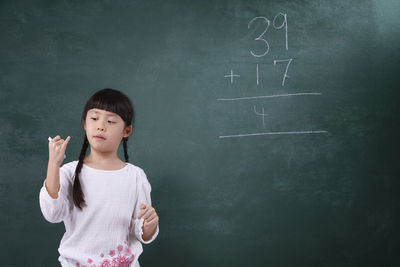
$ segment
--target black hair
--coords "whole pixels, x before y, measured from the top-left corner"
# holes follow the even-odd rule
[[[97,108],[118,114],[125,123],[125,128],[134,124],[134,110],[131,100],[124,94],[117,90],[109,88],[100,90],[93,94],[86,103],[82,116],[81,124],[85,123],[87,113],[90,109]],[[86,153],[89,143],[85,132],[82,148],[79,157],[79,161],[75,170],[75,177],[73,187],[73,199],[74,205],[78,207],[81,211],[83,206],[86,206],[83,193],[79,179],[79,175],[81,171]],[[128,158],[127,145],[128,137],[123,137],[123,145],[125,161],[129,163]]]

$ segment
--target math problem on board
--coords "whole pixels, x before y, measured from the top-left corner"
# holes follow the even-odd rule
[[[259,16],[252,18],[248,23],[247,27],[249,30],[258,25],[258,29],[262,25],[262,32],[255,38],[251,41],[260,44],[258,49],[249,48],[249,56],[253,58],[264,59],[267,64],[272,64],[276,68],[283,66],[283,71],[279,82],[282,89],[287,83],[288,79],[290,79],[290,67],[295,58],[267,58],[271,48],[269,39],[268,32],[273,31],[278,31],[282,32],[283,40],[283,44],[285,51],[289,51],[288,32],[288,15],[279,11],[274,17],[271,22],[267,17]],[[297,129],[290,129],[292,130],[253,132],[224,135],[220,135],[219,138],[228,138],[252,136],[269,135],[309,134],[323,134],[328,132],[323,130]],[[255,100],[260,99],[272,99],[289,97],[310,96],[320,96],[321,92],[295,92],[291,93],[286,93],[270,95],[233,97],[227,98],[217,98],[218,102]],[[250,107],[254,113],[254,118],[261,118],[260,122],[263,128],[266,128],[266,121],[271,118],[265,112],[264,107],[257,107],[254,104]],[[233,85],[236,81],[242,77],[240,73],[235,72],[232,67],[223,77],[227,80],[228,85]],[[256,86],[260,86],[260,78],[259,63],[255,63],[254,70],[255,70],[254,77]]]

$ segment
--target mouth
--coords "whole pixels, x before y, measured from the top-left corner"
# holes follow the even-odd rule
[[[104,137],[100,135],[98,135],[94,136],[95,139],[100,140],[105,140],[105,138]]]

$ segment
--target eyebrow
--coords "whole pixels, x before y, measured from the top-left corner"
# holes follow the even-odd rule
[[[116,115],[112,113],[106,112],[105,111],[106,115],[110,116],[114,116],[115,118]],[[90,113],[102,114],[100,112],[96,111],[90,111]]]

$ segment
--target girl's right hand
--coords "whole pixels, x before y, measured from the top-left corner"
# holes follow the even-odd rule
[[[63,162],[66,149],[67,145],[69,142],[71,138],[69,135],[66,139],[67,140],[60,139],[62,138],[58,135],[52,139],[49,143],[49,163],[55,164],[57,166],[61,166],[62,162]]]

